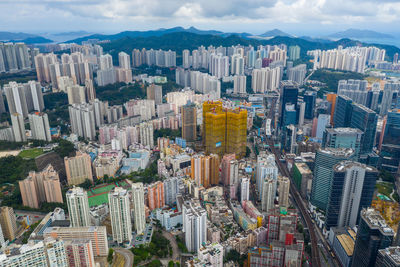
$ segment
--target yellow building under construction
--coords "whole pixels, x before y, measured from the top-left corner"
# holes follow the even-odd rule
[[[241,158],[245,156],[246,152],[247,126],[247,110],[238,108],[236,109],[227,109],[222,107],[222,101],[211,102],[209,101],[203,103],[203,137],[206,153],[209,154],[213,153],[222,156],[226,153],[235,153],[237,158]]]

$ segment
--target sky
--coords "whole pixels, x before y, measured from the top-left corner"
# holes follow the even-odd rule
[[[100,33],[114,33],[126,30],[145,30],[181,26],[186,27],[193,26],[205,30],[214,29],[229,32],[246,32],[257,34],[276,28],[283,30],[295,35],[321,36],[349,28],[368,29],[392,34],[400,31],[396,26],[400,24],[400,0],[394,0],[197,0],[93,0],[0,0],[0,31],[25,32],[32,33],[53,32],[84,31]]]

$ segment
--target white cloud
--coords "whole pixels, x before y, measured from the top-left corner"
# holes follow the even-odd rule
[[[273,27],[313,29],[321,29],[322,27],[341,28],[357,27],[362,28],[381,28],[390,31],[397,31],[395,25],[400,23],[400,2],[395,0],[216,0],[107,0],[0,0],[0,30],[38,31],[79,29],[97,31],[113,31],[133,29],[146,29],[181,25],[186,26],[195,26],[207,29],[214,28],[233,31],[253,31],[267,30]]]

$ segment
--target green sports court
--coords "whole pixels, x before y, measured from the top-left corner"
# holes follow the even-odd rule
[[[88,195],[88,200],[90,208],[91,207],[100,205],[106,203],[108,203],[108,192],[110,191],[117,186],[124,187],[125,187],[129,184],[125,181],[119,181],[121,182],[117,182],[109,184],[105,184],[99,185],[93,188],[91,188],[87,191]]]

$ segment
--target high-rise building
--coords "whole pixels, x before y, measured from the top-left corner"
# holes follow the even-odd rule
[[[196,105],[193,103],[188,103],[188,104],[181,107],[182,121],[182,138],[184,139],[188,142],[192,142],[196,141],[197,137],[197,112]]]
[[[180,179],[176,177],[170,177],[163,181],[164,185],[164,192],[165,204],[171,206],[175,203],[176,203],[176,197],[179,193],[179,191]]]
[[[190,202],[185,202],[182,206],[183,226],[183,230],[185,237],[185,243],[188,251],[194,252],[198,252],[200,250],[202,243],[206,242],[207,236],[206,238],[207,233],[206,229],[207,225],[207,212],[199,205],[195,205]]]
[[[39,54],[34,57],[35,65],[39,84],[40,83],[45,83],[43,82],[49,83],[51,82],[50,71],[50,65],[58,62],[57,55],[53,54],[54,53],[51,53],[47,54]]]
[[[147,87],[147,99],[150,100],[154,100],[156,105],[158,105],[162,103],[162,86],[157,85],[153,84],[152,84]]]
[[[235,174],[233,174],[229,173],[236,168],[232,168],[231,165],[235,163],[235,154],[227,154],[225,155],[224,155],[221,161],[221,182],[226,186],[231,184],[230,178]]]
[[[130,63],[130,56],[124,52],[120,52],[119,54],[118,52],[119,64],[120,68],[125,69],[129,69],[131,68]]]
[[[195,181],[197,185],[201,185],[207,188],[211,185],[218,185],[219,181],[219,167],[220,163],[219,156],[215,154],[211,154],[208,156],[200,155],[196,155],[192,157],[191,162],[191,178]]]
[[[247,110],[236,109],[234,110],[227,110],[226,115],[226,153],[234,153],[239,158],[245,157],[246,151],[247,129]]]
[[[302,127],[304,123],[305,113],[306,103],[304,101],[300,101],[298,102],[299,108],[298,107],[299,111],[298,122],[299,127]]]
[[[261,200],[263,193],[263,183],[265,179],[269,179],[270,178],[274,180],[278,180],[278,169],[275,162],[275,156],[272,154],[261,154],[257,156],[256,175],[256,184],[258,195],[258,199]]]
[[[342,161],[347,160],[351,160],[355,155],[353,149],[343,148],[325,148],[317,151],[315,159],[314,178],[312,182],[311,198],[310,199],[312,204],[317,207],[323,210],[326,210],[328,204],[329,194],[329,189],[333,176],[333,166]]]
[[[68,107],[71,124],[71,128],[72,132],[79,136],[90,140],[94,140],[96,136],[95,128],[96,124],[95,109],[93,105],[89,104],[74,104]]]
[[[209,74],[210,72],[212,76],[214,76],[218,79],[229,76],[229,59],[227,56],[223,56],[221,53],[215,54],[214,53],[210,55]]]
[[[282,126],[284,127],[290,125],[295,125],[297,120],[297,112],[296,108],[294,104],[287,103],[285,107],[284,106],[282,121]]]
[[[2,248],[6,246],[6,242],[5,241],[3,232],[1,227],[1,223],[0,226],[0,247]]]
[[[400,88],[400,83],[387,82],[384,87],[381,103],[379,115],[381,116],[385,116],[388,112],[388,111],[392,109],[393,96],[395,92],[398,92]]]
[[[367,154],[371,152],[375,143],[376,129],[377,125],[378,115],[373,111],[362,105],[358,104],[353,104],[352,111],[351,121],[350,126],[352,128],[357,128],[364,132],[363,133],[360,149],[360,154]]]
[[[384,169],[393,173],[398,173],[400,164],[400,147],[399,143],[400,137],[400,109],[396,110],[392,110],[388,112],[385,125],[383,131],[382,129],[383,134],[382,143],[379,156],[380,156],[380,166]]]
[[[154,133],[153,128],[153,123],[151,122],[143,122],[139,125],[140,135],[140,143],[145,146],[148,146],[151,150],[154,146],[154,144],[153,133]]]
[[[66,252],[68,259],[69,266],[95,266],[92,243],[90,239],[79,239],[75,240],[66,242],[65,246]]]
[[[133,206],[134,220],[134,224],[135,230],[137,234],[142,234],[145,228],[146,224],[145,218],[144,201],[144,191],[143,184],[141,183],[133,183],[132,186],[132,196]]]
[[[109,84],[113,84],[116,83],[117,80],[116,69],[112,67],[113,68],[111,68],[104,70],[100,70],[102,69],[97,70],[97,76],[96,80],[98,85],[101,86],[105,86]]]
[[[280,85],[281,91],[281,118],[281,122],[283,119],[285,108],[287,104],[291,104],[297,107],[298,95],[298,93],[299,89],[297,84],[292,82],[293,81],[282,81]]]
[[[243,203],[243,201],[249,200],[250,185],[250,181],[249,178],[243,177],[241,180],[241,189],[240,194],[241,200],[240,198],[240,203]]]
[[[338,84],[338,89],[337,91],[338,95],[346,96],[353,100],[353,102],[363,105],[366,105],[368,96],[367,87],[368,83],[367,80],[340,80]]]
[[[326,98],[327,102],[330,104],[330,124],[333,125],[334,121],[334,116],[336,103],[337,95],[333,93],[330,93],[326,94]]]
[[[279,206],[282,207],[289,207],[289,199],[290,181],[289,179],[290,178],[282,176],[284,177],[279,177],[278,180],[279,188],[278,186],[279,202]]]
[[[357,162],[347,161],[339,163],[333,167],[333,176],[329,192],[329,197],[326,215],[326,224],[327,228],[334,227],[355,227],[362,209],[370,206],[372,201],[375,188],[375,184],[378,177],[378,170],[376,169]]]
[[[147,200],[148,206],[151,211],[158,208],[163,208],[165,205],[164,186],[163,182],[159,181],[156,182],[151,184],[147,187]]]
[[[14,240],[16,237],[17,230],[16,217],[13,208],[5,206],[1,206],[3,207],[0,207],[0,223],[3,233],[4,238],[9,240],[10,242]]]
[[[265,68],[257,69],[253,69],[252,74],[252,88],[255,93],[264,93],[268,91],[274,91],[278,89],[279,87],[279,83],[281,80],[281,68],[279,67],[274,68],[266,67]]]
[[[50,142],[51,140],[50,126],[47,114],[42,112],[36,112],[28,115],[29,121],[32,137],[32,139],[38,140],[42,140]]]
[[[326,128],[330,125],[330,115],[326,114],[319,114],[318,119],[316,132],[316,136],[315,137],[320,140],[322,140],[323,136],[324,133]]]
[[[90,240],[92,245],[92,252],[95,257],[107,257],[109,252],[107,236],[106,226],[90,226],[86,227],[49,227],[44,230],[43,234],[44,238],[52,237],[61,239],[65,242],[71,242],[77,240]]]
[[[31,55],[33,55],[38,51],[32,48],[28,48],[26,44],[22,43],[0,43],[0,72],[14,72],[19,71],[28,70],[34,67],[32,64],[33,58]]]
[[[276,195],[276,189],[277,185],[276,184],[276,180],[272,178],[265,178],[263,182],[263,188],[262,192],[261,203],[262,211],[266,211],[267,212],[273,209],[274,207],[274,203]]]
[[[44,103],[41,86],[38,82],[32,81],[23,84],[14,82],[4,85],[4,89],[10,113],[20,113],[25,118],[27,117],[29,112],[34,111],[39,111],[39,112],[44,110]]]
[[[106,55],[101,55],[99,58],[99,66],[100,70],[106,70],[112,68],[113,66],[112,56],[109,54],[104,54]]]
[[[83,86],[77,85],[67,86],[68,102],[70,105],[75,104],[79,104],[86,103],[86,96],[85,91],[86,93],[86,88]]]
[[[182,51],[182,64],[183,68],[187,68],[186,69],[190,67],[191,66],[191,62],[190,51],[186,49]]]
[[[224,263],[223,262],[224,249],[222,245],[218,243],[214,243],[210,244],[202,244],[202,246],[199,250],[198,255],[199,259],[201,262],[201,264],[206,264],[200,266],[207,266],[210,264],[209,266],[218,267],[223,267]]]
[[[352,148],[358,156],[360,149],[361,141],[363,133],[361,130],[354,128],[326,128],[324,134],[322,142],[322,147],[325,148],[329,147],[330,148]]]
[[[246,94],[246,88],[247,77],[244,75],[235,75],[233,78],[233,83],[234,87],[233,89],[233,93],[238,94]]]
[[[88,102],[94,101],[96,98],[96,92],[93,84],[93,80],[91,79],[86,79],[85,82],[86,100]]]
[[[32,242],[23,245],[18,248],[12,248],[0,257],[0,266],[5,267],[22,266],[45,267],[50,266],[65,267],[72,266],[68,264],[67,256],[66,254],[64,241],[59,239],[48,238],[43,241],[39,241],[36,243]]]
[[[91,162],[91,158],[88,154],[79,152],[77,152],[75,157],[69,157],[71,158],[66,157],[64,158],[64,162],[66,171],[67,179],[69,185],[78,185],[82,183],[87,179],[88,179],[93,182],[93,175]]]
[[[5,113],[6,113],[5,102],[4,103],[3,91],[0,91],[0,114]]]
[[[14,141],[17,142],[25,142],[27,139],[25,129],[24,119],[22,115],[18,113],[12,113],[11,116],[12,129],[14,137]]]
[[[219,102],[204,102],[203,107],[203,117],[204,141],[207,153],[214,153],[221,156],[225,153],[235,153],[238,158],[244,157],[246,152],[247,128],[247,110],[243,109],[222,109],[222,103],[218,101]]]
[[[244,75],[244,63],[245,61],[243,57],[239,54],[233,54],[231,58],[231,74],[234,75]]]
[[[307,119],[313,119],[314,117],[314,111],[316,102],[317,94],[315,91],[306,91],[304,94],[303,99],[306,105],[305,108],[305,116],[303,116]]]
[[[69,215],[72,227],[85,227],[90,226],[89,208],[87,192],[82,189],[83,188],[75,187],[67,191],[66,196],[67,203]]]
[[[295,163],[293,167],[293,176],[294,184],[299,190],[301,194],[304,198],[307,198],[311,191],[312,177],[312,173],[310,169],[306,163]]]
[[[348,97],[346,96],[338,95],[336,100],[334,118],[333,123],[334,121],[334,127],[349,127],[351,123],[352,111],[352,105],[353,101]]]
[[[116,241],[117,243],[130,242],[132,241],[132,228],[130,212],[130,202],[129,198],[128,191],[120,187],[116,187],[110,191],[108,195],[110,214],[112,230],[113,241]]]
[[[63,203],[61,188],[58,174],[50,164],[42,171],[40,172],[31,171],[26,179],[19,181],[19,186],[23,203],[23,205],[29,207],[38,209],[41,203],[45,202],[50,203],[52,202]]]
[[[352,260],[352,267],[363,266],[375,266],[376,261],[378,253],[378,250],[387,248],[391,245],[393,240],[394,232],[386,223],[384,219],[379,212],[372,208],[368,208],[366,209],[362,209],[360,216],[360,220],[357,232],[353,255]]]
[[[299,85],[303,85],[305,77],[306,77],[307,69],[306,64],[301,64],[291,68],[288,68],[287,73],[287,79],[291,81],[295,82]]]
[[[296,60],[300,58],[300,47],[297,45],[293,46],[289,46],[289,59],[292,60]]]
[[[293,154],[294,152],[295,154],[297,144],[296,140],[298,139],[296,137],[297,133],[297,129],[295,125],[291,124],[292,125],[287,125],[287,126],[283,128],[281,137],[282,139],[282,149],[283,149],[289,153]]]
[[[393,246],[389,247],[386,247],[388,248],[378,250],[378,254],[376,260],[375,266],[390,267],[395,267],[400,266],[400,247],[398,246]]]

